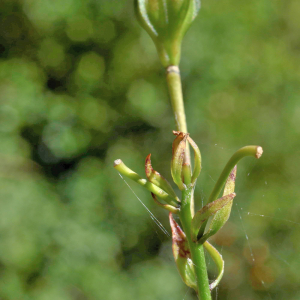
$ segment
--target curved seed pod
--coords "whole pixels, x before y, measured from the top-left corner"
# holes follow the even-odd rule
[[[224,206],[233,201],[234,196],[235,198],[235,193],[231,193],[231,194],[225,196],[205,205],[204,207],[197,212],[193,218],[192,223],[191,230],[192,240],[196,243],[198,239],[197,236],[202,224],[206,221],[208,220],[208,218],[215,214],[224,207]]]
[[[189,135],[182,132],[180,132],[180,133],[175,139],[173,143],[172,149],[173,155],[172,154],[171,168],[171,172],[173,180],[180,190],[182,190],[185,188],[185,184],[183,183],[182,176],[182,166],[184,161],[186,146],[186,141],[188,136]]]
[[[233,155],[229,160],[223,170],[218,180],[215,185],[213,190],[209,197],[208,203],[209,202],[211,202],[215,200],[219,195],[226,181],[232,170],[239,161],[243,158],[247,156],[252,156],[258,159],[260,158],[263,153],[263,151],[262,147],[254,145],[250,146],[246,146],[241,148],[233,154]]]
[[[147,178],[150,182],[156,185],[170,195],[179,201],[179,200],[175,192],[169,182],[159,173],[153,169],[151,162],[151,154],[150,154],[146,157],[145,164],[145,170]]]
[[[193,263],[191,259],[190,248],[189,250],[188,244],[185,233],[182,230],[178,224],[174,219],[171,212],[169,213],[169,217],[172,233],[172,245],[173,255],[179,272],[185,284],[190,287],[197,291],[196,277]]]
[[[168,204],[162,204],[162,203],[158,201],[157,196],[155,194],[151,193],[151,195],[155,203],[159,206],[167,210],[172,213],[177,214],[179,213],[180,209]]]
[[[114,168],[121,174],[127,177],[136,182],[150,191],[169,204],[175,207],[179,207],[179,201],[173,197],[157,186],[150,182],[145,179],[141,178],[138,174],[129,168],[119,159],[118,159],[114,161]]]
[[[224,261],[221,254],[217,251],[217,249],[212,246],[207,240],[203,245],[204,247],[210,255],[215,263],[218,269],[218,275],[216,279],[210,284],[210,290],[214,289],[219,283],[223,276],[224,272]]]
[[[233,155],[229,160],[225,166],[211,193],[209,197],[208,202],[211,202],[218,198],[219,195],[221,191],[232,171],[239,161],[243,158],[247,156],[251,156],[256,158],[258,159],[262,156],[263,152],[263,150],[261,146],[254,145],[250,145],[241,148],[233,154]],[[206,227],[206,222],[205,222],[199,231],[199,237],[204,237],[205,227]],[[203,241],[204,238],[201,240]]]
[[[229,218],[231,212],[232,206],[233,201],[232,201],[228,203],[214,215],[207,231],[200,240],[199,242],[202,243],[210,237],[216,233],[222,228]],[[227,181],[226,182],[223,194],[223,197],[230,194],[234,193],[236,176],[237,168],[237,166],[235,166],[228,177]]]
[[[182,38],[194,19],[197,15],[200,8],[200,0],[135,0],[135,9],[138,20],[140,24],[148,33],[154,42],[156,46],[159,56],[164,67],[172,65],[178,65],[180,60],[181,44]]]

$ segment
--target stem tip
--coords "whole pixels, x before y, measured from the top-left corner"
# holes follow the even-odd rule
[[[263,148],[259,146],[258,146],[256,151],[256,155],[255,155],[258,160],[262,155],[263,153]]]
[[[122,160],[120,159],[118,159],[114,161],[114,167],[115,167],[121,164],[122,162]]]

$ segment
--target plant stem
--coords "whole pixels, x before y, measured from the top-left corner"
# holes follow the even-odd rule
[[[200,300],[212,300],[209,285],[207,270],[206,265],[203,245],[201,244],[193,243],[191,239],[191,222],[192,220],[191,205],[194,194],[193,187],[189,185],[182,193],[182,199],[180,212],[179,214],[182,226],[187,238],[187,239],[191,253],[191,257],[195,267],[195,272],[197,280],[198,296]]]
[[[174,114],[176,125],[176,130],[181,132],[187,133],[187,126],[185,112],[183,99],[182,92],[182,87],[181,82],[180,71],[178,66],[169,66],[167,69],[167,73],[166,75],[169,93]],[[190,152],[189,147],[187,144],[185,159],[185,163],[190,164]]]
[[[182,191],[182,198],[181,207],[179,215],[183,229],[186,235],[191,253],[191,257],[194,264],[197,281],[198,293],[199,300],[212,300],[211,296],[206,265],[203,245],[200,245],[191,241],[191,224],[194,213],[194,191],[192,186],[188,184],[187,188]],[[167,69],[167,80],[170,97],[175,119],[177,131],[181,131],[187,134],[187,128],[182,91],[180,72],[178,66],[169,66]],[[190,154],[189,145],[187,144],[185,156],[185,163],[190,165]],[[190,181],[190,174],[185,176],[185,182]]]

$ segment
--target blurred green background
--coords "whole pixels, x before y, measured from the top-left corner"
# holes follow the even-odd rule
[[[170,238],[159,229],[137,198],[113,168],[113,161],[119,157],[130,167],[142,175],[145,156],[151,152],[154,167],[169,180],[174,123],[166,87],[164,70],[160,66],[152,41],[135,21],[132,0],[0,0],[0,300],[32,299],[37,300],[103,300],[152,299],[189,300],[196,299],[195,294],[182,283],[172,257]],[[223,300],[300,299],[300,220],[299,184],[300,146],[300,0],[272,0],[232,1],[211,0],[203,1],[199,16],[185,37],[181,65],[189,132],[202,150],[203,168],[195,193],[198,208],[205,202],[226,161],[238,148],[248,144],[258,144],[264,147],[264,156],[258,161],[249,157],[241,163],[238,172],[235,203],[230,221],[211,241],[221,252],[225,260],[225,276],[213,298]],[[170,233],[168,214],[154,204],[149,193],[133,182],[128,182],[132,189]],[[216,268],[208,257],[210,279],[216,277]]]

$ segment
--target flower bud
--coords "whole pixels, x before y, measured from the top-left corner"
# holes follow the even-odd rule
[[[135,0],[135,8],[137,17],[142,27],[148,32],[155,44],[162,63],[165,67],[172,65],[178,65],[180,60],[181,44],[184,35],[194,19],[197,15],[200,8],[200,0]]]

